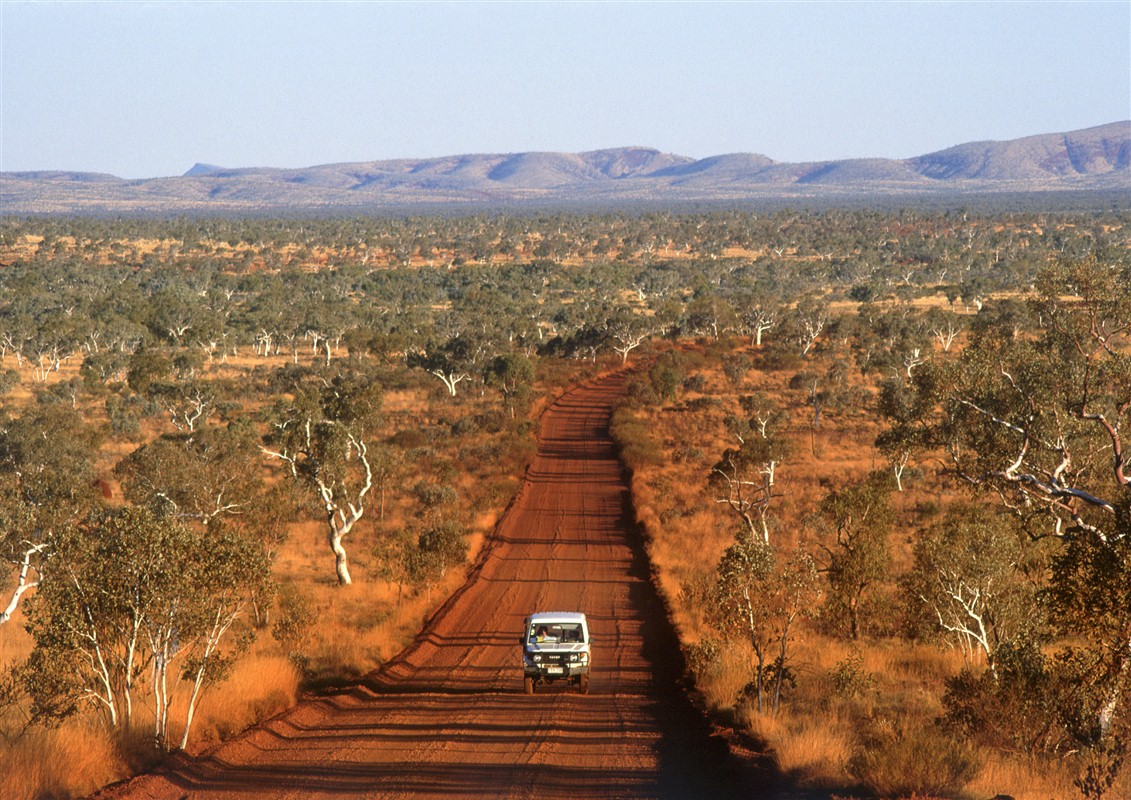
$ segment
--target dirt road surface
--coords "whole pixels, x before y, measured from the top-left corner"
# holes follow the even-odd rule
[[[336,695],[306,700],[285,714],[205,754],[108,790],[104,796],[137,798],[306,797],[429,798],[478,797],[523,798],[673,798],[760,797],[757,780],[740,767],[677,686],[679,664],[678,647],[648,577],[648,568],[633,528],[628,485],[607,430],[611,406],[623,390],[624,374],[613,374],[570,391],[544,414],[538,451],[523,486],[467,584],[443,606],[413,645],[358,687]],[[593,674],[588,697],[567,689],[546,688],[531,696],[524,695],[518,641],[524,615],[536,610],[578,610],[587,613],[593,637]]]

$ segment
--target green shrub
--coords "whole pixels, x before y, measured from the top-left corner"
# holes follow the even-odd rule
[[[421,513],[436,512],[441,512],[446,509],[455,508],[459,502],[459,495],[453,487],[445,484],[432,483],[420,480],[411,488],[411,492],[418,504]]]
[[[429,586],[440,580],[449,568],[462,564],[467,558],[467,541],[466,534],[462,527],[451,521],[440,521],[430,526],[420,533],[413,553],[411,569],[415,582]]]
[[[784,342],[771,342],[756,358],[754,366],[763,371],[793,371],[799,368],[802,363],[800,356]]]
[[[684,406],[688,411],[697,412],[707,411],[714,408],[718,408],[722,406],[722,401],[717,397],[706,396],[691,399]]]
[[[948,680],[943,702],[947,710],[945,720],[950,727],[990,747],[1027,753],[1052,752],[1064,749],[1067,743],[1058,719],[1059,707],[1063,703],[1050,660],[1033,641],[1004,642],[995,649],[996,676],[988,670],[976,673],[968,669]]]
[[[740,354],[733,356],[725,357],[722,363],[724,374],[731,385],[734,389],[738,389],[742,384],[747,374],[752,367],[750,359],[745,354]]]
[[[835,695],[844,700],[850,700],[870,694],[876,690],[876,677],[863,669],[863,657],[858,651],[845,660],[838,663],[828,671],[828,677]]]
[[[641,376],[630,381],[627,388],[626,395],[633,402],[641,406],[655,406],[660,404],[661,400],[660,396],[653,387],[651,382]]]
[[[691,673],[699,679],[718,661],[722,653],[722,646],[720,642],[712,638],[705,638],[699,642],[685,646],[684,654],[687,666]]]
[[[683,380],[682,387],[684,391],[699,393],[703,392],[706,387],[706,379],[704,375],[700,374],[695,374]]]
[[[1073,783],[1084,800],[1102,800],[1113,791],[1119,791],[1118,783],[1126,754],[1126,746],[1121,739],[1115,739],[1097,747],[1086,749],[1081,758],[1081,769]]]
[[[115,436],[130,436],[136,434],[140,431],[140,423],[138,409],[139,404],[135,398],[127,399],[117,395],[111,395],[106,400],[105,405],[111,430]]]
[[[678,398],[678,391],[685,381],[686,375],[679,354],[675,353],[666,353],[654,362],[648,372],[649,380],[653,389],[661,400],[674,401]]]
[[[0,372],[0,396],[6,395],[14,389],[19,383],[19,374],[16,369],[11,368]]]
[[[631,409],[624,406],[614,411],[610,426],[611,434],[618,447],[622,460],[626,466],[635,471],[650,464],[663,464],[664,454],[647,421],[635,417]]]
[[[464,436],[476,434],[480,429],[480,425],[477,417],[473,415],[460,419],[451,425],[452,434],[456,436]]]
[[[672,459],[674,463],[681,464],[691,463],[696,464],[702,461],[704,457],[704,453],[702,449],[696,446],[688,444],[684,444],[674,450],[672,454]]]
[[[272,629],[272,637],[279,642],[292,660],[302,650],[317,619],[317,614],[311,607],[309,601],[292,582],[286,582],[279,586],[277,597],[278,611]]]
[[[428,443],[428,438],[424,431],[412,428],[406,428],[398,431],[389,438],[388,442],[401,448],[407,450],[411,450],[425,447]]]

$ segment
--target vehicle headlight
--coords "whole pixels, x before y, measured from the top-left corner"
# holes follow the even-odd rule
[[[569,661],[571,662],[575,662],[579,661],[579,654],[577,653],[571,653],[569,656]]]
[[[532,657],[533,662],[538,663],[542,661],[542,658],[541,654],[534,654]]]

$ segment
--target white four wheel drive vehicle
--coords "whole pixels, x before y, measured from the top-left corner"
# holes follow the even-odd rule
[[[525,618],[523,635],[520,639],[523,657],[524,687],[525,694],[533,694],[536,686],[563,680],[577,686],[580,693],[587,694],[589,690],[590,652],[591,641],[585,614],[573,612],[543,612],[532,614]]]

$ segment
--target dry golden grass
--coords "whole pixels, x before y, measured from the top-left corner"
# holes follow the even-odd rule
[[[10,665],[23,660],[31,653],[33,642],[30,636],[24,628],[23,606],[19,606],[9,622],[0,626],[0,670]]]
[[[1004,793],[1018,800],[1064,800],[1081,796],[1073,783],[1076,775],[1076,768],[1071,763],[1041,761],[1020,756],[1010,757],[995,755],[988,760],[977,777],[967,788],[973,797],[991,797]],[[1113,793],[1112,798],[1120,796]]]
[[[291,660],[281,655],[254,654],[237,662],[227,680],[210,690],[203,703],[201,716],[194,724],[193,749],[202,749],[208,745],[225,739],[294,705],[300,694],[300,673]]]
[[[0,796],[8,800],[34,800],[73,797],[90,793],[104,785],[123,778],[129,774],[126,764],[104,732],[83,721],[72,721],[58,728],[34,730],[16,741],[0,746]]]
[[[832,712],[804,716],[784,713],[776,717],[758,713],[748,706],[739,711],[738,717],[754,735],[771,744],[770,749],[783,771],[803,788],[832,788],[845,786],[850,780],[844,766],[854,747],[851,721]]]
[[[735,644],[728,643],[724,645],[718,659],[709,664],[702,677],[699,686],[708,707],[717,710],[732,709],[743,689],[751,680],[753,666],[748,648]]]

